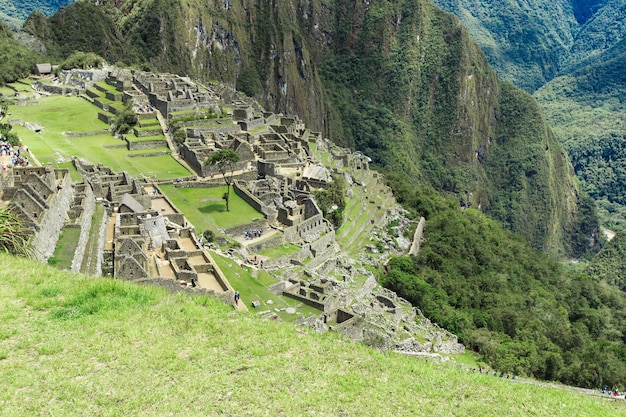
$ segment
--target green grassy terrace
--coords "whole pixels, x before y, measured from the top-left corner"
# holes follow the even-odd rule
[[[136,151],[128,151],[125,146],[125,142],[107,134],[72,138],[67,136],[63,132],[96,132],[106,130],[109,126],[97,118],[98,108],[85,100],[77,97],[50,96],[41,98],[38,106],[11,106],[8,120],[18,120],[37,123],[43,126],[42,132],[38,133],[17,125],[13,126],[20,138],[30,149],[42,164],[50,162],[57,165],[70,161],[72,156],[82,157],[94,163],[101,163],[118,172],[126,171],[131,175],[137,177],[144,175],[153,178],[162,179],[184,177],[190,172],[169,155],[142,157],[135,157],[139,154],[145,154],[146,150]]]
[[[210,188],[177,188],[171,184],[164,184],[159,187],[194,226],[200,232],[209,229],[215,231],[219,228],[226,229],[251,223],[255,219],[263,219],[263,214],[255,210],[236,194],[231,188],[229,205],[230,211],[226,212],[225,203],[222,197],[226,190],[226,186]]]
[[[469,371],[466,367],[376,351],[332,333],[318,335],[304,328],[272,320],[263,320],[251,313],[241,313],[208,297],[171,294],[160,289],[121,281],[70,274],[29,260],[0,254],[0,365],[0,416],[67,415],[147,416],[180,415],[363,416],[425,415],[430,416],[626,416],[626,404],[561,388],[515,382]]]

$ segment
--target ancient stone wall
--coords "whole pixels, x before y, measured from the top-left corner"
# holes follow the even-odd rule
[[[316,256],[321,252],[325,251],[330,246],[335,243],[335,231],[331,229],[331,231],[325,234],[321,237],[315,241],[310,244],[311,249],[312,253]]]
[[[85,92],[84,88],[72,87],[68,87],[65,85],[52,85],[38,82],[34,82],[34,87],[37,91],[41,91],[46,93],[58,95],[74,95],[78,96]]]
[[[251,229],[262,230],[266,233],[270,228],[266,220],[260,217],[259,220],[252,223],[235,227],[225,230],[225,233],[232,236],[242,236],[246,231],[250,231]]]
[[[45,213],[40,223],[40,229],[31,243],[34,257],[41,262],[46,262],[52,256],[62,228],[65,222],[66,217],[66,213],[70,208],[73,197],[73,188],[71,185],[71,179],[68,170],[63,171],[67,171],[62,183],[62,187],[49,201],[49,208]]]
[[[105,130],[101,130],[86,132],[64,132],[64,136],[68,138],[76,138],[101,135],[108,134],[111,132],[107,129],[103,129]]]
[[[79,237],[78,242],[71,265],[71,271],[76,273],[80,271],[81,264],[82,264],[89,237],[92,220],[92,216],[95,209],[95,197],[91,188],[88,184],[87,186],[83,187],[82,197],[82,212],[79,221],[81,231]]]
[[[267,209],[265,205],[256,197],[251,194],[246,188],[241,186],[238,180],[234,180],[233,187],[234,192],[248,204],[252,207],[259,212],[264,214]]]
[[[258,128],[265,125],[265,119],[261,117],[255,119],[244,121],[239,121],[238,124],[243,131],[250,131]]]
[[[141,150],[154,149],[161,148],[167,146],[167,143],[165,139],[154,140],[146,141],[132,141],[126,138],[125,138],[127,145],[128,150]]]
[[[247,250],[253,253],[257,253],[267,248],[272,248],[286,243],[283,234],[278,234],[273,236],[269,239],[264,240],[256,244],[249,245]]]
[[[307,268],[313,269],[329,260],[329,259],[333,258],[338,251],[338,248],[334,245],[332,245],[320,253],[316,253],[314,258],[307,264]]]

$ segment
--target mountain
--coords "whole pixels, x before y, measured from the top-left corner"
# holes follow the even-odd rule
[[[31,72],[35,65],[42,57],[36,52],[23,46],[18,40],[14,38],[13,33],[9,27],[0,21],[0,87],[7,82],[13,82],[20,78],[28,76]]]
[[[537,91],[534,95],[541,105],[550,123],[566,148],[584,190],[597,201],[605,226],[618,231],[623,231],[626,224],[626,201],[624,197],[626,180],[626,160],[623,155],[626,148],[626,127],[623,116],[626,111],[626,76],[623,69],[626,62],[626,40],[622,40],[614,46],[597,57],[584,62],[568,75],[556,78]]]
[[[626,258],[626,234],[622,233],[618,233],[596,256],[586,269],[587,274],[597,281],[603,281],[619,288],[624,292],[626,289]]]
[[[170,0],[81,2],[69,5],[54,17],[43,21],[30,16],[23,28],[43,39],[49,49],[63,55],[72,50],[90,49],[112,61],[125,61],[205,80],[218,80],[256,97],[270,111],[301,114],[306,123],[336,142],[365,152],[375,163],[419,180],[453,196],[464,205],[480,208],[522,236],[536,248],[560,255],[578,256],[594,248],[598,243],[597,222],[592,212],[577,209],[583,198],[566,155],[545,123],[538,107],[529,95],[498,79],[485,57],[458,20],[425,0],[349,4],[294,0],[279,5],[272,3],[211,1],[201,3]],[[117,39],[125,45],[116,54],[114,44],[103,39]],[[579,238],[582,224],[591,231],[584,239]],[[98,25],[89,24],[89,15],[98,15]],[[91,36],[98,41],[90,44],[82,41]]]
[[[51,16],[61,8],[76,0],[0,0],[0,19],[13,28],[17,28],[20,27],[27,17],[35,11],[38,11],[47,16]]]
[[[624,38],[626,31],[626,0],[559,0],[550,2],[543,0],[493,2],[489,0],[478,1],[456,0],[434,0],[443,8],[457,15],[486,53],[490,62],[501,77],[528,91],[534,92],[550,124],[572,159],[576,174],[585,190],[597,201],[602,224],[610,229],[623,230],[626,224],[626,209],[622,195],[626,166],[626,160],[621,156],[626,134],[623,124],[623,101],[625,49]]]
[[[624,38],[626,31],[626,0],[531,0],[527,1],[511,0],[496,2],[489,0],[478,1],[464,0],[433,0],[443,9],[455,14],[469,30],[472,36],[485,52],[493,66],[501,77],[530,92],[534,91],[556,76],[565,74],[580,62],[591,57],[595,57],[610,48]]]

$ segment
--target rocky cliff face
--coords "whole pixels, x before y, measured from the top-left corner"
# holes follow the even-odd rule
[[[309,0],[185,0],[99,0],[94,2],[114,20],[131,53],[126,58],[141,57],[157,70],[174,72],[204,80],[219,80],[254,96],[271,111],[299,114],[309,126],[340,144],[362,150],[378,164],[421,180],[457,197],[463,205],[485,210],[522,235],[536,247],[556,253],[569,252],[568,241],[576,222],[589,220],[576,214],[579,193],[567,158],[545,124],[541,114],[530,96],[500,82],[483,54],[456,18],[424,0],[357,2]]]

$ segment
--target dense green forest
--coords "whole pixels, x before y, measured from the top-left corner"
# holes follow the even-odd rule
[[[539,252],[531,250],[519,237],[505,230],[497,223],[473,209],[459,210],[455,201],[444,201],[432,190],[389,175],[394,191],[406,207],[426,217],[425,242],[418,256],[393,258],[381,278],[382,283],[419,307],[431,319],[458,335],[464,344],[480,353],[486,363],[499,370],[588,387],[626,385],[626,295],[616,287],[594,280],[573,268],[566,268]]]
[[[622,233],[618,233],[594,258],[588,265],[585,271],[590,277],[596,281],[601,281],[606,282],[626,292],[626,234]]]
[[[42,59],[40,54],[25,47],[13,38],[11,30],[5,24],[0,21],[0,86],[8,82],[13,82],[20,78],[28,76],[32,71],[36,63]]]
[[[51,16],[64,6],[75,1],[76,0],[0,0],[0,16],[3,16],[4,23],[9,23],[12,28],[19,28],[23,22],[27,19],[29,15],[35,11],[38,11],[47,16]]]
[[[621,41],[611,49],[589,64],[581,67],[569,75],[557,78],[536,92],[535,96],[545,111],[547,119],[554,127],[556,133],[567,151],[584,190],[598,202],[603,225],[615,231],[625,231],[626,217],[625,199],[626,185],[626,160],[623,153],[626,148],[626,126],[623,115],[626,110],[626,76],[623,69],[623,64],[626,57],[626,41]]]
[[[495,2],[488,0],[433,0],[443,9],[455,14],[469,30],[472,36],[486,53],[490,62],[501,77],[528,91],[533,92],[554,78],[567,73],[588,59],[595,59],[598,55],[612,47],[622,39],[626,33],[624,23],[624,0],[530,0],[523,2],[508,0]]]
[[[464,30],[452,16],[438,14],[425,3],[420,10],[415,1],[392,4],[371,5],[357,31],[346,31],[358,25],[347,11],[338,13],[334,31],[337,35],[333,54],[329,54],[323,62],[321,74],[329,107],[335,111],[330,115],[335,142],[361,150],[387,169],[420,179],[441,192],[449,193],[500,221],[508,229],[524,237],[534,248],[577,257],[599,249],[599,226],[595,210],[579,209],[573,214],[567,204],[583,205],[587,198],[578,191],[568,159],[551,130],[547,127],[541,110],[531,96],[508,83],[499,82],[485,61],[484,54],[464,35]],[[404,24],[392,29],[392,21],[401,14]],[[421,55],[418,39],[423,39],[428,47]],[[465,99],[459,98],[459,90],[464,90]],[[583,230],[588,239],[581,238]]]

